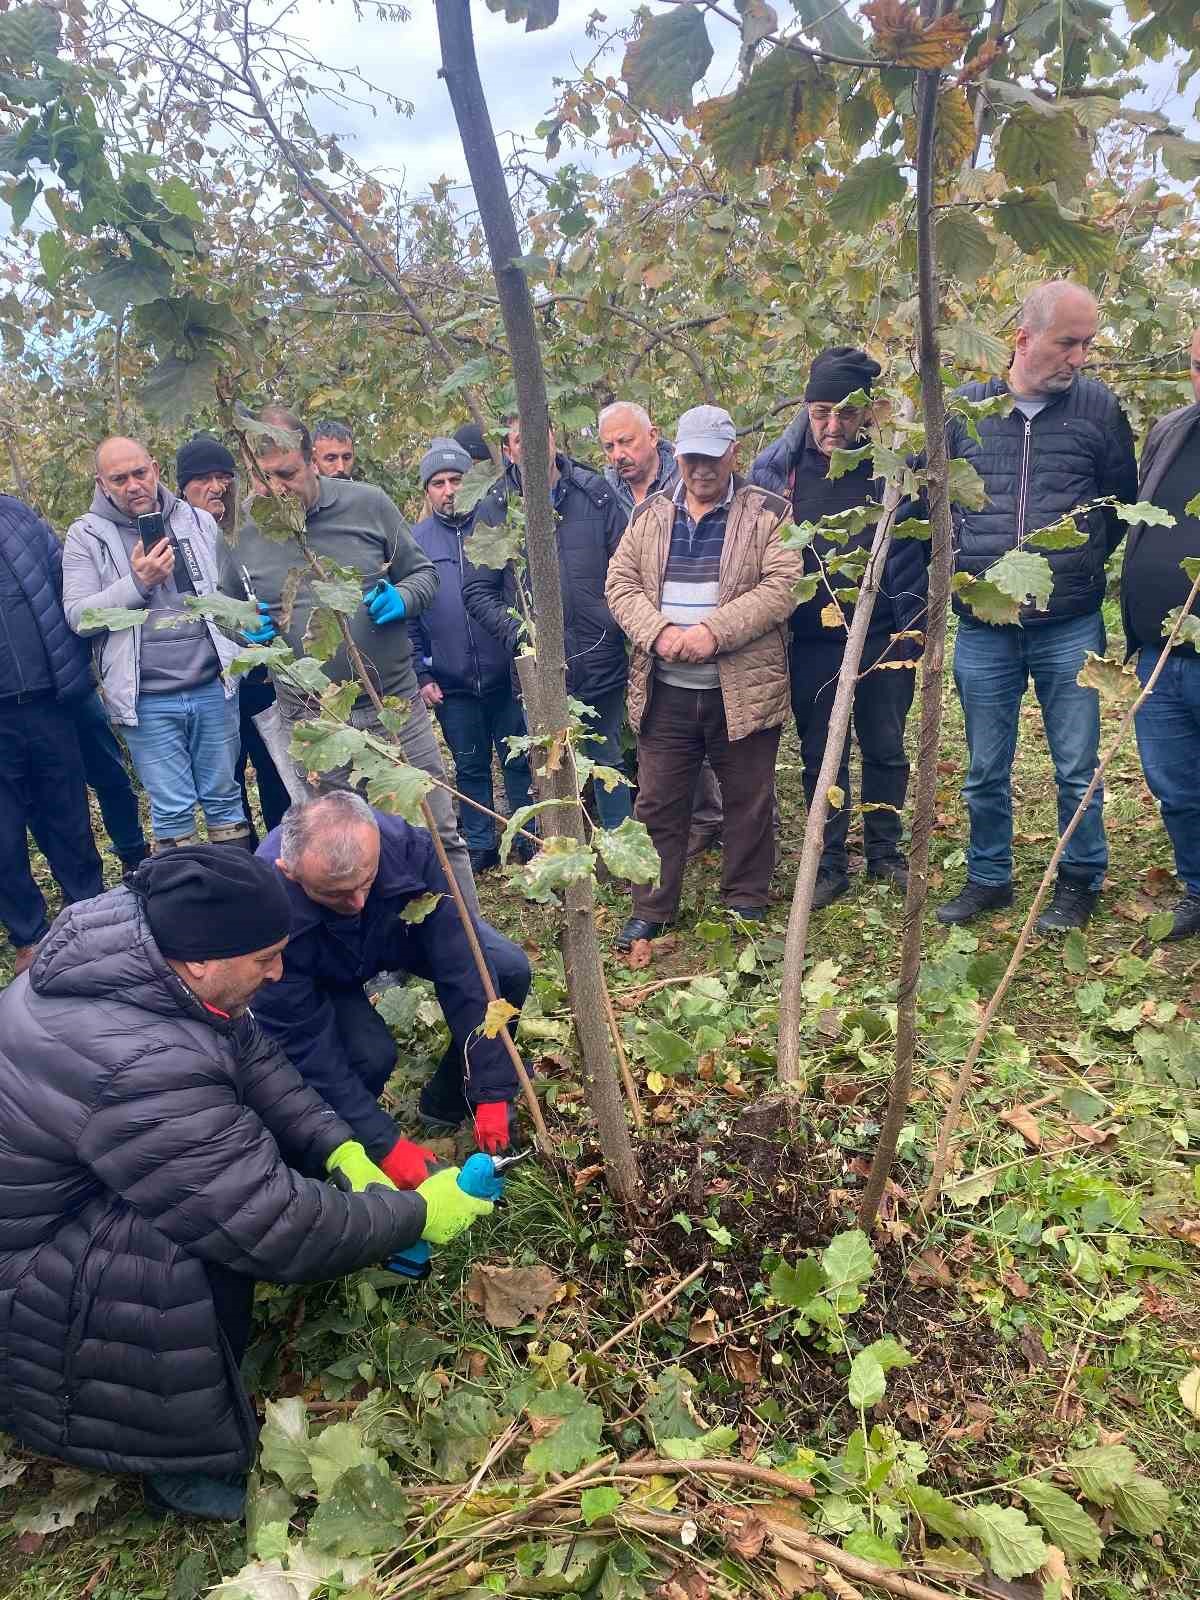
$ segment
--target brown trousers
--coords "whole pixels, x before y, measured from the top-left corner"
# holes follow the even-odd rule
[[[724,803],[722,902],[732,908],[765,908],[774,861],[772,824],[775,762],[782,729],[764,729],[732,743],[728,738],[721,690],[688,690],[656,680],[638,740],[638,793],[635,816],[647,827],[661,860],[660,886],[634,885],[632,893],[633,914],[650,921],[670,922],[679,905],[696,779],[706,756],[717,776]]]

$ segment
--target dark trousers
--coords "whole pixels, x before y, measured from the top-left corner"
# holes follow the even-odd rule
[[[370,1001],[360,983],[329,990],[339,1035],[351,1068],[374,1097],[379,1098],[396,1068],[397,1046],[389,1028]],[[520,1009],[528,994],[532,979],[529,960],[521,948],[485,923],[475,923],[484,954],[496,975],[498,996]],[[421,1096],[422,1110],[450,1121],[461,1120],[468,1112],[463,1053],[451,1042]],[[433,979],[433,971],[423,963],[408,965],[407,971],[418,978]],[[470,1105],[489,1096],[471,1090]]]
[[[435,710],[454,760],[457,789],[478,803],[494,808],[492,761],[493,748],[499,756],[506,798],[510,812],[531,803],[531,776],[528,758],[522,754],[510,757],[507,737],[522,735],[527,731],[523,712],[508,683],[481,695],[446,692]],[[461,806],[459,818],[460,830],[469,850],[493,850],[498,839],[494,820],[468,805]]]
[[[87,785],[95,792],[106,830],[119,857],[127,865],[135,865],[146,856],[147,846],[141,823],[137,798],[122,747],[113,731],[98,692],[94,691],[69,705],[77,734]]]
[[[48,930],[46,903],[30,869],[27,832],[36,820],[38,841],[67,903],[100,895],[103,888],[101,861],[93,839],[82,760],[74,724],[70,714],[49,695],[21,703],[11,698],[0,701],[0,918],[15,948],[36,944]]]
[[[258,798],[265,830],[269,832],[278,826],[292,801],[253,719],[276,701],[275,688],[264,668],[257,668],[241,680],[239,702],[241,747],[235,768],[246,817],[253,831],[253,821],[246,784],[247,760],[252,766],[257,780]]]
[[[638,739],[639,785],[635,815],[647,828],[661,860],[660,885],[633,885],[633,915],[655,922],[670,922],[678,911],[697,776],[706,755],[719,783],[724,809],[721,899],[732,908],[765,908],[774,861],[772,826],[775,762],[781,731],[777,726],[729,741],[721,689],[691,690],[655,680]]]
[[[852,727],[862,755],[861,798],[866,861],[870,869],[901,858],[902,817],[910,766],[904,748],[905,723],[915,693],[915,666],[873,668],[878,660],[914,660],[911,640],[893,644],[887,632],[868,634],[853,704]],[[792,637],[789,654],[792,705],[801,749],[805,798],[811,807],[826,746],[837,678],[844,652],[845,635],[839,632],[828,639],[801,635]],[[848,871],[847,839],[851,812],[848,733],[835,782],[846,796],[841,808],[830,810],[825,830],[821,869],[839,877]]]

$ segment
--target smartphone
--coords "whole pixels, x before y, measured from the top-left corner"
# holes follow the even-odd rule
[[[144,551],[148,553],[164,539],[169,543],[174,559],[174,577],[177,590],[181,593],[197,594],[201,575],[196,559],[189,542],[178,540],[168,527],[161,512],[140,515],[137,519],[138,532]]]
[[[138,516],[137,525],[144,552],[148,553],[166,537],[165,521],[161,511]]]

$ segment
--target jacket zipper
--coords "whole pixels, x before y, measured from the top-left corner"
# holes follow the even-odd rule
[[[463,607],[467,637],[474,673],[476,687],[475,692],[477,697],[482,698],[482,682],[477,650],[470,617]],[[464,536],[458,528],[452,530],[458,561],[460,576],[460,603],[464,577],[463,541]]]
[[[1024,544],[1027,508],[1028,474],[1030,461],[1032,418],[1025,416],[1023,420],[1024,426],[1024,435],[1018,498],[1017,517],[1017,548]]]

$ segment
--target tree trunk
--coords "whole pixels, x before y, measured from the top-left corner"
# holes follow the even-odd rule
[[[895,1064],[888,1105],[859,1212],[859,1226],[870,1231],[894,1160],[898,1136],[907,1112],[916,1046],[917,984],[921,965],[923,920],[928,894],[929,845],[935,818],[938,756],[943,710],[945,640],[953,557],[945,430],[946,418],[937,332],[939,302],[933,216],[934,147],[940,75],[936,70],[918,74],[917,198],[916,203],[919,325],[918,354],[926,439],[928,500],[932,545],[909,870],[901,948]]]
[[[564,626],[554,512],[550,501],[549,418],[543,366],[532,301],[519,259],[522,253],[475,54],[468,0],[436,0],[436,12],[446,80],[489,250],[514,373],[521,430],[527,559],[536,619],[536,692],[527,708],[536,734],[554,733],[568,728]],[[628,1204],[638,1193],[639,1177],[608,1033],[605,983],[594,917],[594,885],[590,879],[567,888],[562,941],[569,996],[583,1059],[585,1086],[598,1126],[607,1179],[617,1198]],[[577,802],[563,808],[555,827],[583,842],[584,824],[573,766],[565,760],[547,777],[550,794]]]

